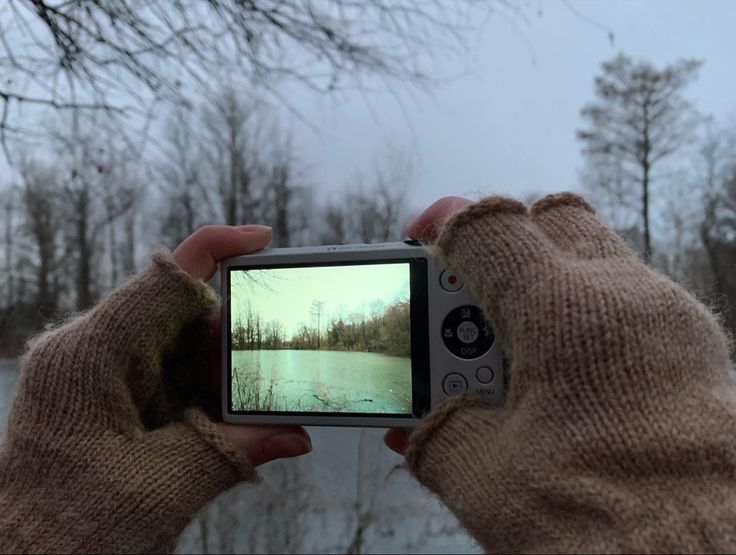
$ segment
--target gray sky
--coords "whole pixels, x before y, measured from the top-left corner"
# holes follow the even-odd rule
[[[619,52],[648,59],[659,65],[687,56],[705,60],[699,79],[688,91],[698,110],[714,115],[723,123],[736,120],[736,32],[736,0],[619,0],[612,2],[585,0],[529,0],[528,21],[498,15],[491,17],[482,32],[469,37],[468,57],[450,56],[425,69],[435,75],[465,75],[437,85],[427,92],[397,82],[390,88],[378,79],[364,79],[365,91],[348,91],[329,97],[284,84],[282,94],[317,131],[292,119],[295,143],[323,200],[331,192],[347,187],[357,169],[369,174],[373,160],[386,148],[400,148],[416,159],[418,178],[412,193],[412,208],[419,210],[443,195],[509,194],[521,196],[576,188],[582,160],[574,132],[580,125],[580,107],[593,99],[593,79],[603,62]],[[610,44],[606,28],[615,34],[615,44]],[[0,171],[7,173],[6,161],[0,157]]]
[[[542,11],[541,16],[531,13],[528,22],[511,23],[502,17],[492,18],[472,53],[472,74],[435,88],[431,94],[409,94],[400,86],[389,92],[381,82],[368,81],[370,92],[325,100],[302,91],[291,98],[305,116],[322,129],[316,134],[296,124],[295,131],[303,158],[312,165],[314,181],[329,191],[344,187],[357,167],[369,172],[373,156],[388,144],[409,148],[418,161],[419,181],[412,194],[419,209],[441,196],[452,194],[503,193],[523,196],[527,191],[550,192],[576,187],[581,158],[574,131],[580,124],[579,109],[592,98],[593,79],[601,63],[621,51],[662,65],[683,56],[705,59],[699,80],[690,90],[690,96],[699,110],[724,119],[736,112],[736,34],[732,30],[736,17],[736,1],[626,0],[613,2],[574,1],[570,3],[578,12],[614,31],[616,44],[610,45],[606,31],[578,17],[560,1],[531,2]],[[464,69],[439,64],[439,73],[445,75]],[[403,107],[395,100],[395,94],[403,101]]]
[[[380,309],[378,302],[385,307],[395,302],[409,300],[409,265],[401,263],[328,267],[286,268],[248,271],[250,279],[243,279],[239,272],[234,272],[232,283],[232,322],[246,318],[248,302],[252,303],[252,311],[266,323],[275,320],[281,324],[287,337],[291,338],[302,325],[314,325],[311,311],[314,300],[324,302],[321,325],[323,331],[331,319],[340,317],[348,318],[355,313],[369,313],[375,309]]]

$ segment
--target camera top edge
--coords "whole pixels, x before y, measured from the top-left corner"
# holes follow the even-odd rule
[[[277,248],[268,248],[255,253],[229,258],[223,261],[220,268],[224,269],[231,266],[244,265],[248,266],[253,264],[280,261],[303,261],[312,260],[316,261],[339,260],[366,260],[382,258],[424,258],[430,256],[420,243],[412,241],[390,242],[368,244],[364,243]]]

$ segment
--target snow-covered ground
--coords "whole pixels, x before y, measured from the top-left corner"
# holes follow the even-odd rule
[[[384,447],[381,440],[383,430],[310,428],[315,451],[302,459],[274,462],[262,468],[262,483],[252,486],[241,486],[223,495],[199,514],[181,537],[179,553],[230,553],[234,552],[273,553],[321,552],[330,553],[472,553],[481,551],[459,527],[454,518],[400,467],[401,458]],[[0,358],[0,430],[4,430],[5,422],[17,381],[17,361]]]

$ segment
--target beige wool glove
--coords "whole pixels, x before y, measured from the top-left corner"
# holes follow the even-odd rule
[[[433,412],[409,438],[406,460],[419,481],[440,496],[487,552],[736,552],[736,397],[729,373],[730,344],[715,316],[684,289],[642,263],[620,239],[596,219],[593,209],[575,194],[561,194],[544,198],[530,208],[510,199],[491,197],[468,207],[447,222],[436,244],[447,263],[463,276],[481,302],[511,360],[509,392],[503,409],[491,409],[469,396],[452,399]]]
[[[146,553],[172,551],[176,538],[194,513],[221,492],[240,482],[255,478],[254,467],[238,453],[201,409],[185,408],[205,404],[202,385],[191,379],[193,366],[207,367],[208,346],[214,344],[207,323],[219,304],[211,288],[181,271],[168,254],[157,254],[151,266],[108,297],[88,314],[38,338],[22,362],[21,379],[0,453],[0,552],[133,552]]]

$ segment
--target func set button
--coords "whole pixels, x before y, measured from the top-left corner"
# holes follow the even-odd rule
[[[479,330],[477,325],[472,322],[468,321],[464,321],[457,327],[457,333],[458,339],[462,342],[466,344],[471,344],[475,342],[478,338],[479,334]]]

